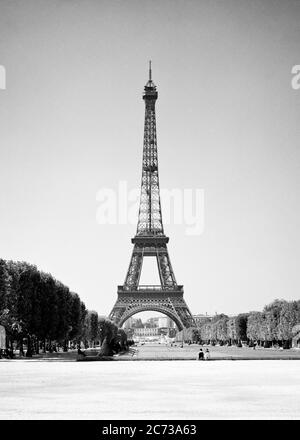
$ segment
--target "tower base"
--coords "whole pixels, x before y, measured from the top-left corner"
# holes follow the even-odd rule
[[[108,318],[121,328],[123,323],[134,314],[145,311],[156,311],[165,314],[175,322],[179,330],[183,330],[185,328],[191,327],[196,325],[189,309],[183,297],[183,286],[176,286],[176,288],[168,289],[162,289],[161,286],[139,286],[137,290],[125,290],[123,286],[118,286],[118,298]]]

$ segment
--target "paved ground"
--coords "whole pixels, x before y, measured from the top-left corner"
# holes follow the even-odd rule
[[[148,362],[142,360],[138,362],[63,362],[31,360],[8,361],[0,360],[0,419],[157,419],[300,419],[300,387],[299,362],[284,360],[258,360],[235,362],[221,360],[217,362],[181,361]],[[151,347],[144,346],[146,351]]]

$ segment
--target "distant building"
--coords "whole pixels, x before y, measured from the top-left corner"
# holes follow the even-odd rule
[[[197,326],[201,325],[204,322],[202,321],[207,321],[212,319],[212,316],[211,315],[203,314],[196,314],[198,315],[193,315],[194,321],[195,321]]]
[[[149,318],[146,322],[146,326],[149,327],[158,327],[158,322],[159,318],[157,317],[153,317]]]
[[[137,319],[132,317],[127,320],[124,324],[124,329],[128,335],[135,337],[151,337],[161,335],[168,335],[176,333],[175,322],[174,324],[173,320],[166,316],[160,317],[152,317],[146,320],[143,324],[140,318]]]
[[[174,327],[174,323],[169,317],[165,316],[166,317],[159,317],[158,320],[158,327],[161,328],[172,328]]]
[[[158,336],[159,334],[159,328],[157,327],[146,327],[142,328],[135,328],[134,331],[134,336],[144,337],[151,336]]]

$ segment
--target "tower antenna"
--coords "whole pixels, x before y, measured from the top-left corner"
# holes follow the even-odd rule
[[[149,62],[149,80],[152,81],[152,72],[151,63],[151,59]]]

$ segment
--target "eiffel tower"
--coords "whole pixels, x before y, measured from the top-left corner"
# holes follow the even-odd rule
[[[131,240],[134,246],[128,270],[124,284],[118,287],[118,298],[109,316],[120,328],[130,316],[143,311],[155,311],[163,313],[172,319],[180,330],[196,325],[189,309],[183,297],[183,285],[177,284],[168,252],[167,245],[169,239],[164,233],[161,210],[159,184],[156,125],[155,104],[158,96],[157,89],[152,79],[151,60],[149,66],[149,79],[144,88],[143,98],[145,102],[145,117],[143,151],[141,190],[137,229],[135,237]],[[156,257],[160,282],[160,285],[140,285],[140,281],[143,259],[148,256]]]

